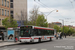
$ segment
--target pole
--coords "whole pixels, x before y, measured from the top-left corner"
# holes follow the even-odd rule
[[[63,22],[63,38],[64,36],[64,20],[62,20]]]
[[[62,32],[62,36],[64,36],[64,20],[62,19],[58,19],[61,20],[62,20],[62,25],[63,31]]]

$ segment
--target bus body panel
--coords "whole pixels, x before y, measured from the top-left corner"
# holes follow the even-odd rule
[[[50,37],[53,38],[55,37],[53,36],[34,36],[30,37],[19,37],[20,41],[23,42],[39,42],[39,38],[42,40],[40,41],[45,41],[50,40]]]
[[[27,37],[19,37],[19,40],[22,42],[39,42],[39,37],[41,40],[42,41],[46,41],[51,39],[49,38],[54,38],[54,35],[40,35],[39,36],[35,36]],[[54,34],[56,33],[56,30],[52,28],[39,27],[33,26],[32,25],[32,29],[37,29],[46,30],[50,30],[54,31]],[[27,27],[28,27],[28,26],[27,25]],[[31,28],[31,27],[30,26],[30,28]]]

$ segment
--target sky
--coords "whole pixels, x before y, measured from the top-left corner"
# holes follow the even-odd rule
[[[29,17],[29,15],[30,14],[29,11],[31,11],[33,8],[35,4],[37,6],[39,7],[39,12],[41,12],[44,13],[45,16],[45,19],[47,17],[47,21],[48,21],[48,23],[51,23],[51,22],[61,22],[62,23],[62,20],[64,20],[64,25],[72,25],[75,26],[75,0],[40,0],[40,1],[36,0],[35,1],[34,0],[27,0],[27,2],[28,4],[27,4],[28,6],[27,9],[28,9],[28,17]],[[58,12],[55,11],[58,10]],[[50,12],[51,12],[51,13]],[[50,13],[50,14],[49,13]],[[49,14],[49,15],[48,15]]]

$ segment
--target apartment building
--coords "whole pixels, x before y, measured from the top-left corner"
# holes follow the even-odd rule
[[[7,17],[11,17],[15,20],[17,20],[19,26],[21,23],[20,24],[21,20],[24,20],[22,21],[27,20],[27,0],[0,0],[0,28],[4,27],[3,26],[2,24],[2,20],[6,18]]]
[[[21,23],[20,24],[21,20],[27,20],[27,0],[10,0],[10,13],[11,15],[10,16],[16,20],[17,20],[17,21],[20,25]]]
[[[0,0],[0,28],[4,28],[2,24],[2,20],[5,19],[5,18],[10,16],[10,0]]]

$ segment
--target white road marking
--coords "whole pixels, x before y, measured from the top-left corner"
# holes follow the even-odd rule
[[[38,50],[36,48],[32,48],[34,49],[30,49],[33,50]]]
[[[20,50],[27,50],[27,48],[23,48]]]
[[[12,50],[18,50],[20,48],[11,48],[13,49],[9,49]]]
[[[46,49],[40,49],[43,50],[48,50]]]
[[[2,49],[5,50],[9,50],[7,47],[6,49]]]

